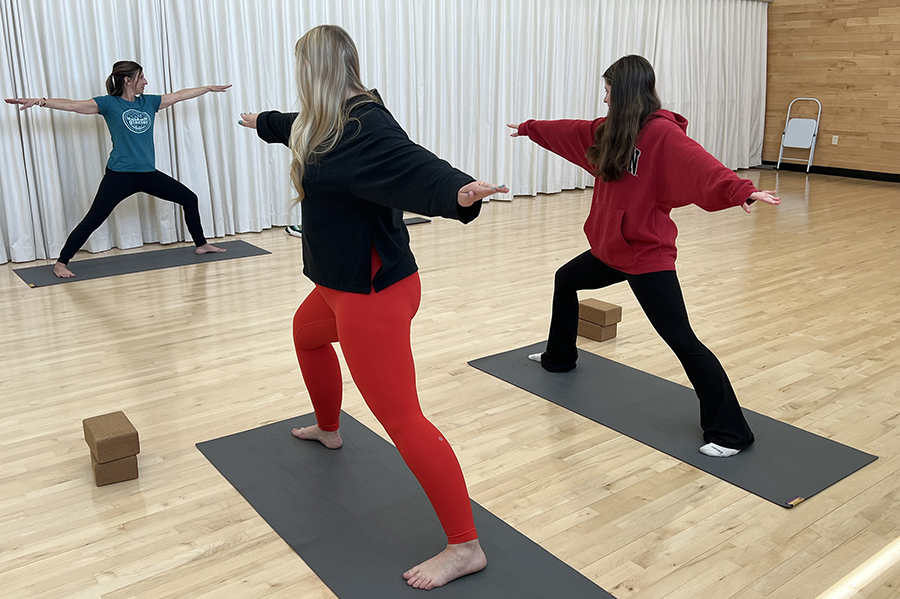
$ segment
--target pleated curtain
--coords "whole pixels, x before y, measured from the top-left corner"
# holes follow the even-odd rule
[[[182,102],[157,114],[155,137],[158,169],[178,179],[198,194],[204,231],[209,239],[299,222],[299,211],[290,209],[289,150],[262,143],[253,132],[236,125],[241,111],[297,110],[293,45],[307,29],[327,22],[345,27],[358,44],[364,83],[379,90],[388,107],[413,140],[475,177],[509,185],[513,196],[591,186],[592,176],[528,142],[509,138],[505,124],[529,119],[592,118],[604,115],[602,71],[623,54],[641,53],[655,65],[662,104],[690,119],[688,133],[731,169],[761,163],[765,104],[767,3],[745,0],[157,0],[0,0],[0,93],[5,97],[47,97],[85,99],[105,94],[104,82],[116,60],[135,60],[144,67],[148,93],[161,94],[208,84],[235,84],[229,91]],[[67,236],[88,210],[112,147],[103,118],[37,108],[22,112],[4,103],[0,108],[0,263],[56,258]],[[141,194],[123,202],[84,247],[92,252],[189,239],[179,207]]]

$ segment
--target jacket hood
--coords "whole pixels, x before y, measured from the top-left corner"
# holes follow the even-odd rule
[[[660,118],[671,121],[681,128],[685,133],[689,122],[684,116],[665,109],[661,109],[651,114],[648,120],[648,122],[653,119]]]

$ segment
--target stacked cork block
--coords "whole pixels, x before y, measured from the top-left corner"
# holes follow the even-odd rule
[[[118,411],[98,416],[84,419],[83,424],[85,440],[90,449],[93,474],[97,487],[138,478],[138,470],[137,455],[140,450],[138,432],[122,411]]]
[[[578,335],[597,341],[605,341],[616,337],[617,329],[617,324],[622,318],[622,307],[596,299],[591,298],[579,301],[579,316]]]

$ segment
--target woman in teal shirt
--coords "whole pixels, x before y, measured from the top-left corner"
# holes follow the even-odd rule
[[[179,182],[156,169],[153,136],[153,128],[156,112],[180,101],[198,97],[208,92],[224,92],[231,85],[216,85],[185,89],[161,96],[142,94],[147,83],[140,65],[132,61],[120,61],[115,63],[111,74],[106,81],[107,95],[85,100],[34,98],[5,99],[7,103],[20,105],[22,110],[35,106],[75,112],[81,114],[101,114],[107,123],[113,143],[105,174],[88,213],[70,234],[54,267],[56,277],[73,278],[74,274],[67,266],[68,262],[119,203],[135,193],[143,192],[183,206],[186,224],[196,247],[196,254],[226,251],[208,243],[203,234],[196,194]]]

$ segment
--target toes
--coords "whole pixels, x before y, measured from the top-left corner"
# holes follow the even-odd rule
[[[422,577],[418,568],[416,567],[404,573],[403,576],[407,581],[408,585],[414,588],[419,588],[422,581]]]
[[[406,580],[408,585],[417,589],[430,590],[435,588],[434,581],[424,573],[422,572],[416,567],[404,573],[403,575]]]

